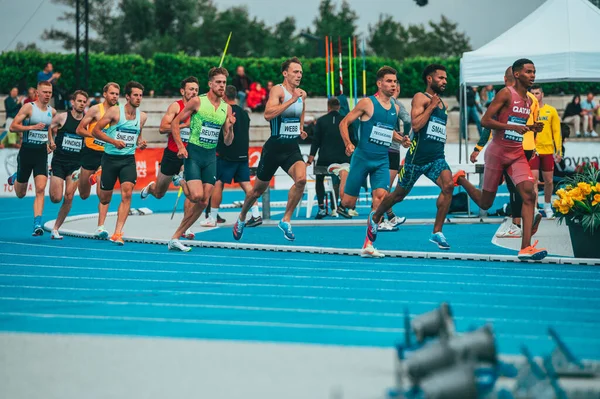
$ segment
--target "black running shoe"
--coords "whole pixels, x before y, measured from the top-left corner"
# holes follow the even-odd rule
[[[348,213],[348,209],[344,207],[340,206],[337,209],[337,213],[341,216],[348,219],[350,219],[353,217]]]
[[[315,218],[317,220],[325,218],[327,216],[327,212],[326,209],[322,208],[320,208]]]
[[[226,222],[227,221],[218,214],[217,215],[217,219],[216,217],[217,224],[222,224]]]
[[[260,216],[256,217],[252,217],[247,221],[245,226],[248,227],[256,227],[262,224],[263,222],[262,217]]]

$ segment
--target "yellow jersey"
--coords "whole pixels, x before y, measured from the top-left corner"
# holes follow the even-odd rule
[[[556,109],[548,104],[544,104],[539,110],[539,113],[537,121],[544,123],[544,128],[536,137],[536,149],[539,154],[558,154],[562,156],[562,140],[560,123],[560,119]]]
[[[93,137],[85,137],[85,146],[93,150],[98,151],[104,151],[105,142],[102,141]],[[106,111],[103,102],[98,105],[99,109],[99,115],[98,120],[102,118]],[[97,122],[93,122],[88,125],[88,132],[92,132]],[[105,129],[111,126],[110,125],[106,125]]]
[[[539,110],[539,103],[535,96],[529,92],[527,92],[527,96],[528,95],[532,101],[531,108],[530,106],[531,112],[529,118],[526,125],[531,125],[538,120]],[[534,132],[528,131],[523,136],[523,150],[536,150],[536,144],[534,136]]]

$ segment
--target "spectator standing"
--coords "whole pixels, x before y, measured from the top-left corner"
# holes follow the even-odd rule
[[[237,95],[239,102],[240,107],[243,109],[246,107],[246,98],[250,90],[251,86],[251,81],[245,73],[245,70],[243,66],[238,66],[236,70],[236,76],[232,79],[233,86],[235,86],[237,91]]]
[[[581,100],[581,105],[583,120],[583,129],[585,137],[600,137],[594,130],[593,126],[594,120],[594,116],[599,107],[594,101],[594,95],[592,92],[588,92],[586,99]]]
[[[13,146],[17,146],[18,133],[10,132],[10,126],[14,118],[17,114],[21,107],[21,100],[18,96],[18,87],[13,87],[10,92],[9,96],[4,100],[6,115],[5,129],[3,131],[0,135],[0,148],[4,148],[5,145]]]
[[[46,81],[51,82],[53,86],[56,85],[56,81],[60,78],[61,74],[61,73],[53,71],[53,65],[49,62],[48,61],[42,71],[38,72],[37,79],[38,82],[42,81]]]
[[[473,122],[476,125],[480,138],[482,134],[482,127],[481,123],[480,116],[483,112],[477,100],[478,95],[476,87],[469,86],[467,89],[467,94],[466,98],[467,102],[467,112],[469,120]]]
[[[493,85],[487,85],[481,90],[480,97],[483,104],[486,108],[490,105],[496,93]]]
[[[255,82],[251,84],[250,89],[247,95],[246,102],[247,106],[253,112],[262,112],[265,110],[265,106],[267,97],[267,91],[262,87],[260,83]]]
[[[35,88],[31,87],[28,90],[28,92],[27,97],[23,99],[22,104],[23,105],[24,105],[31,102],[35,102],[37,99],[37,92]]]
[[[576,94],[566,108],[563,115],[563,122],[572,125],[575,132],[576,137],[581,137],[581,132],[580,128],[581,124],[581,119],[583,115],[582,108],[580,102],[581,102],[580,95]]]

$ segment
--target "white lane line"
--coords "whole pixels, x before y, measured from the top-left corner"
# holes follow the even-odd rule
[[[396,328],[380,328],[361,326],[332,325],[314,324],[271,322],[260,322],[220,320],[193,319],[171,318],[145,317],[121,316],[88,315],[66,314],[39,313],[17,312],[0,312],[0,316],[16,317],[46,318],[93,320],[105,320],[128,321],[144,322],[167,323],[199,324],[229,326],[261,327],[278,328],[303,329],[338,330],[352,331],[371,332],[400,334],[404,332],[404,329]]]
[[[304,295],[245,293],[214,291],[195,291],[175,290],[153,289],[130,289],[108,288],[69,287],[63,286],[41,286],[6,284],[0,284],[0,288],[34,290],[91,292],[95,293],[108,292],[126,294],[165,294],[177,296],[205,296],[251,298],[288,299],[315,301],[333,301],[375,303],[406,305],[424,305],[436,307],[439,305],[439,301],[406,300],[371,298],[341,297]],[[502,305],[494,303],[486,304],[475,302],[464,302],[452,301],[452,308],[465,307],[470,308],[503,309],[538,312],[539,311],[565,312],[572,313],[574,308],[564,308],[549,306],[536,306]],[[598,314],[596,309],[577,308],[577,313],[589,313],[594,315]]]
[[[317,272],[326,271],[348,273],[364,273],[383,274],[406,275],[428,275],[471,277],[502,278],[536,280],[548,280],[582,282],[590,282],[590,278],[575,278],[561,277],[539,276],[519,276],[503,274],[479,273],[458,273],[454,272],[448,273],[441,272],[421,271],[383,270],[366,269],[344,268],[330,268],[324,267],[316,268],[292,266],[274,266],[222,263],[215,264],[214,262],[187,262],[171,261],[167,262],[154,260],[124,259],[119,259],[117,263],[126,262],[146,264],[153,264],[186,265],[194,267],[202,266],[224,268],[266,269],[269,270],[297,270]],[[94,258],[73,256],[53,255],[40,255],[0,252],[0,255],[10,256],[15,258],[22,257],[27,257],[57,259],[65,259],[87,261],[99,261],[114,262],[114,258]],[[149,272],[189,272],[183,271],[159,269],[143,269]],[[331,277],[341,279],[355,279],[351,277]],[[397,281],[393,280],[378,279],[378,281]],[[0,262],[0,265],[9,263]],[[426,268],[419,267],[421,270]]]
[[[0,297],[0,301],[27,302],[54,303],[96,305],[117,306],[130,306],[186,308],[207,309],[234,310],[252,312],[271,312],[294,313],[335,315],[392,318],[404,318],[404,313],[377,312],[355,311],[350,310],[299,308],[286,308],[251,306],[229,305],[194,304],[180,303],[160,302],[97,300],[46,298],[18,297]],[[538,318],[533,319],[529,319],[486,317],[472,317],[454,316],[454,320],[460,320],[495,323],[506,322],[510,323],[555,325],[580,327],[597,327],[600,322],[586,321],[552,320],[546,320]],[[412,318],[420,314],[408,314]]]
[[[321,276],[286,274],[261,274],[245,273],[223,272],[158,270],[122,268],[96,267],[70,266],[63,266],[40,264],[0,263],[0,268],[22,267],[29,268],[61,269],[70,270],[105,271],[115,272],[148,273],[183,274],[194,275],[239,277],[262,278],[299,279],[300,280],[319,280],[352,281],[386,283],[407,283],[449,285],[476,286],[488,286],[510,288],[527,288],[561,290],[559,289],[570,290],[600,292],[600,288],[594,287],[565,286],[549,285],[512,284],[489,282],[442,281],[423,280],[411,279],[389,279],[373,278],[351,277]]]
[[[595,301],[595,298],[560,295],[531,294],[494,292],[466,292],[462,290],[454,291],[447,291],[427,289],[409,289],[387,288],[374,287],[372,288],[358,287],[326,286],[287,284],[251,283],[209,281],[173,280],[157,279],[129,278],[102,277],[39,275],[34,275],[1,273],[0,277],[26,278],[43,279],[74,280],[89,281],[116,281],[159,283],[176,284],[212,285],[221,286],[252,287],[298,289],[315,289],[359,292],[360,291],[379,292],[421,294],[427,295],[433,294],[484,296],[520,298],[531,298],[538,299],[542,298],[566,300],[581,300],[586,302]]]

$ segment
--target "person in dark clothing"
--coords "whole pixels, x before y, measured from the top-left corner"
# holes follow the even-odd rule
[[[469,120],[473,122],[476,126],[480,137],[482,136],[482,128],[480,116],[483,112],[479,104],[476,99],[477,91],[475,87],[468,86],[466,92],[467,112]]]
[[[314,135],[307,166],[312,164],[318,151],[318,156],[316,165],[324,167],[337,166],[336,171],[339,175],[333,176],[334,187],[336,198],[340,199],[340,192],[343,192],[348,172],[350,159],[345,152],[345,145],[340,134],[339,124],[343,117],[340,113],[340,101],[335,97],[331,97],[328,101],[328,113],[317,120],[314,129]],[[324,204],[325,195],[324,182],[325,175],[316,175],[315,184],[319,209],[316,219],[323,219],[327,214]],[[335,210],[335,205],[332,200],[330,209]]]
[[[239,105],[243,110],[246,105],[246,98],[250,90],[251,84],[252,82],[245,73],[245,70],[243,66],[238,66],[236,70],[236,76],[233,76],[232,83],[235,87],[237,91],[237,97],[239,101]]]
[[[572,125],[576,137],[581,137],[581,132],[580,128],[582,120],[583,111],[580,103],[581,99],[579,94],[575,94],[572,100],[565,109],[562,120],[565,123]]]
[[[19,137],[18,133],[13,133],[9,131],[9,129],[13,119],[14,119],[22,106],[18,97],[18,87],[13,87],[10,92],[10,94],[4,101],[5,108],[6,114],[6,119],[5,128],[0,133],[0,148],[4,148],[5,145],[13,146],[17,146]]]

